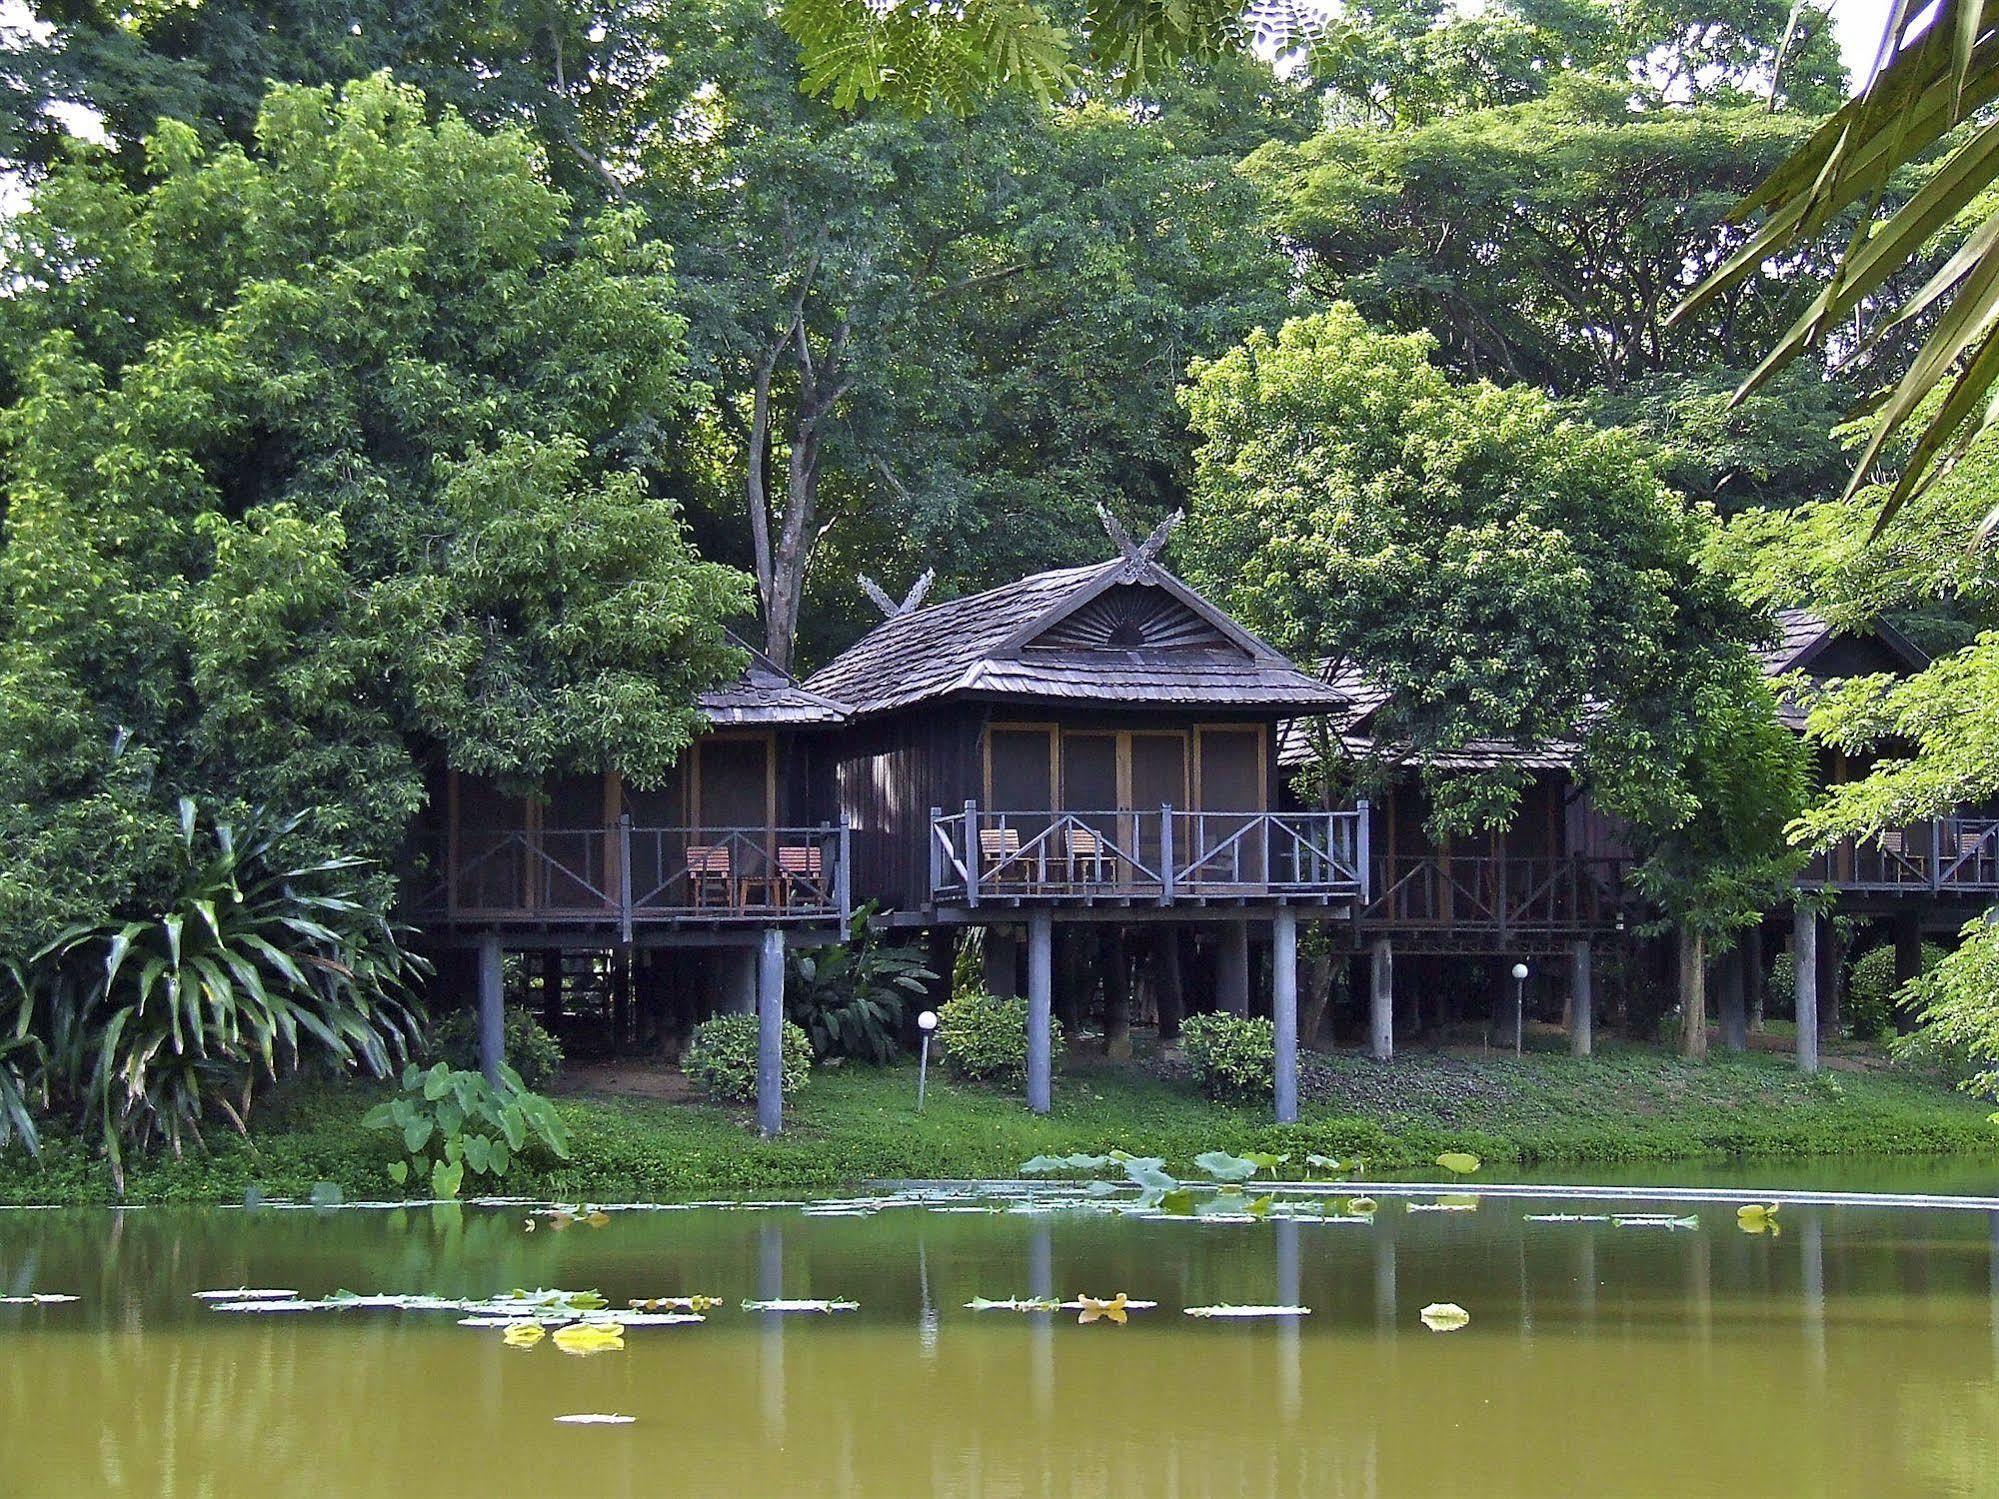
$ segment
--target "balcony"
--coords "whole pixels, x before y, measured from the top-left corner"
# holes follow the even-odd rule
[[[1798,879],[1801,884],[1856,892],[1983,896],[1999,892],[1999,819],[1986,817],[1954,817],[1887,830],[1865,840],[1845,840],[1813,858]]]
[[[1487,938],[1500,943],[1578,936],[1617,928],[1636,901],[1625,880],[1632,865],[1629,859],[1577,855],[1511,856],[1433,854],[1375,859],[1371,898],[1360,913],[1362,922],[1390,933],[1410,933],[1460,945]]]
[[[968,802],[961,813],[932,809],[929,885],[937,905],[1108,904],[1166,906],[1221,902],[1321,902],[1366,897],[1367,813],[1365,803],[1356,811],[1295,813],[1193,812],[1172,809],[1083,812],[993,812]]]
[[[710,828],[633,826],[628,819],[614,826],[593,828],[460,828],[452,839],[438,834],[419,841],[417,870],[407,884],[412,918],[430,925],[534,924],[614,928],[628,942],[637,928],[662,925],[759,925],[837,921],[844,924],[850,915],[848,830],[847,826]]]

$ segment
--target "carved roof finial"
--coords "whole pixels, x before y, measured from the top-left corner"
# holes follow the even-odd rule
[[[913,584],[899,604],[866,573],[856,575],[862,590],[881,612],[885,619],[895,619],[914,612],[920,605],[936,578],[935,569],[926,570]]]
[[[1130,570],[1135,572],[1154,562],[1172,533],[1184,518],[1184,510],[1177,510],[1160,522],[1142,542],[1136,541],[1115,514],[1100,501],[1096,507],[1100,522],[1122,555]]]

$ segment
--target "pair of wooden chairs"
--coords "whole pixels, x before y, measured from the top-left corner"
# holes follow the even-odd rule
[[[1053,882],[1102,884],[1115,879],[1124,859],[1098,831],[1072,823],[1065,827],[1045,860],[1048,878]],[[1022,859],[1020,832],[1014,827],[981,828],[978,833],[981,879],[994,884],[1041,884],[1044,862],[1039,856]]]
[[[755,868],[747,871],[737,869],[732,844],[690,844],[684,853],[693,906],[699,909],[745,910],[753,905],[787,908],[801,892],[814,901],[823,897],[824,853],[818,845],[779,846],[772,861],[758,854]],[[762,901],[752,902],[752,894],[761,894]]]

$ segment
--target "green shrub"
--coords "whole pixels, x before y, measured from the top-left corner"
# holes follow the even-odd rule
[[[1853,1036],[1865,1039],[1883,1039],[1895,1032],[1896,993],[1898,988],[1895,976],[1896,954],[1894,945],[1882,945],[1871,949],[1855,960],[1849,970],[1845,1007],[1848,1027]],[[1921,947],[1920,972],[1928,975],[1945,957],[1945,949],[1934,943],[1924,942]]]
[[[748,1103],[756,1100],[759,1044],[759,1017],[751,1013],[717,1015],[696,1026],[682,1061],[683,1072],[715,1100],[732,1103]],[[800,1026],[785,1020],[781,1033],[781,1093],[788,1097],[806,1082],[813,1057],[809,1040]]]
[[[544,1093],[559,1075],[564,1059],[560,1043],[525,1006],[507,1006],[502,1026],[506,1062],[514,1068],[530,1091]],[[435,1026],[429,1060],[445,1062],[455,1070],[479,1070],[477,1013],[463,1010],[451,1014]]]
[[[1270,1019],[1242,1017],[1219,1012],[1208,1012],[1189,1017],[1182,1025],[1181,1046],[1201,1090],[1209,1097],[1229,1102],[1244,1102],[1269,1098],[1274,1090],[1275,1058],[1274,1027]]]
[[[401,1094],[363,1115],[364,1127],[398,1134],[407,1159],[391,1162],[386,1171],[398,1187],[415,1180],[439,1198],[456,1198],[467,1171],[499,1181],[530,1144],[539,1144],[558,1159],[569,1159],[568,1135],[551,1104],[528,1089],[512,1067],[501,1066],[501,1085],[496,1088],[477,1070],[455,1070],[441,1060],[426,1070],[412,1064],[404,1070]]]
[[[1788,949],[1778,952],[1773,958],[1766,978],[1765,999],[1765,1017],[1781,1015],[1794,1017],[1796,1007],[1796,963],[1794,955]]]
[[[1027,1001],[1020,997],[1001,999],[978,986],[956,993],[939,1013],[938,1035],[948,1067],[959,1076],[972,1079],[1019,1081],[1025,1075],[1027,1044]],[[1050,1016],[1051,1060],[1058,1062],[1065,1043],[1059,1023]]]

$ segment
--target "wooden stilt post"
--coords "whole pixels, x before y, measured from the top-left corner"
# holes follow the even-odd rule
[[[1370,1025],[1370,1055],[1380,1061],[1391,1060],[1393,1055],[1393,954],[1391,940],[1383,935],[1373,942],[1371,956]]]
[[[1248,991],[1249,983],[1249,933],[1246,919],[1225,922],[1217,967],[1217,1007],[1232,1015],[1246,1017],[1249,1013]]]
[[[1297,916],[1290,906],[1281,906],[1273,919],[1272,954],[1272,1006],[1275,1048],[1274,1106],[1277,1123],[1294,1123],[1298,1117]]]
[[[1593,950],[1589,938],[1581,938],[1571,943],[1570,1051],[1573,1056],[1583,1058],[1591,1056],[1593,1048]]]
[[[1177,1039],[1185,1010],[1180,928],[1162,923],[1156,930],[1155,986],[1158,1017],[1158,1035],[1162,1044]]]
[[[478,961],[477,1013],[480,1067],[488,1082],[496,1087],[500,1082],[499,1070],[505,1061],[503,972],[501,943],[497,933],[485,933],[479,940]]]
[[[782,1043],[785,960],[783,933],[773,926],[763,931],[755,965],[759,1044],[758,1063],[758,1120],[760,1133],[766,1137],[778,1135],[782,1127]]]
[[[1052,917],[1045,908],[1030,912],[1028,937],[1027,1088],[1029,1110],[1037,1114],[1046,1114],[1051,1106],[1052,1063],[1050,1029],[1052,1013]]]
[[[1818,1043],[1818,918],[1815,912],[1801,907],[1795,915],[1794,935],[1797,1059],[1800,1070],[1808,1074],[1817,1073],[1819,1066]]]

